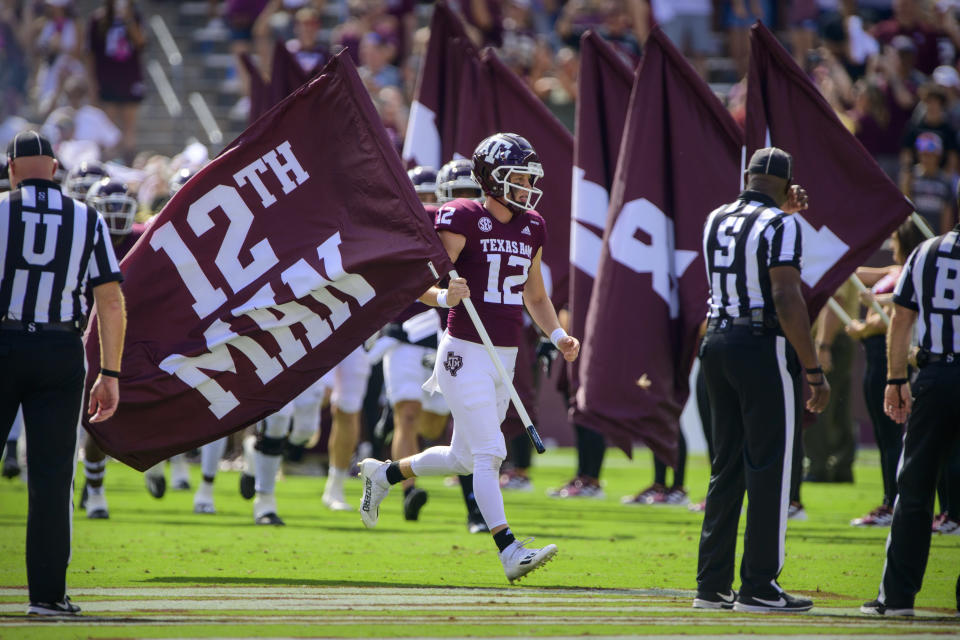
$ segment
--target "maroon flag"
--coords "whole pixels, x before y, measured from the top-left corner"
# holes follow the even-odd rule
[[[912,213],[913,207],[844,125],[807,77],[769,31],[759,23],[751,29],[751,56],[748,84],[746,134],[747,158],[758,148],[777,146],[791,153],[794,159],[794,180],[809,191],[810,208],[797,216],[802,229],[804,293],[811,318],[815,317],[827,300],[846,279],[877,250],[894,229]]]
[[[114,418],[87,426],[108,453],[141,470],[167,457],[235,431],[278,410],[402,310],[451,266],[349,57],[340,54],[317,77],[262,117],[173,197],[123,262],[128,323],[120,385],[121,404]],[[96,326],[86,344],[91,373],[100,368]]]
[[[610,203],[599,266],[587,314],[580,387],[577,394],[577,421],[602,433],[629,454],[634,439],[640,439],[668,464],[675,460],[679,417],[688,392],[687,383],[698,326],[706,314],[707,285],[700,248],[703,223],[709,211],[737,196],[742,133],[712,92],[656,26],[647,41],[643,62],[635,78]]]
[[[439,168],[453,157],[455,150],[454,145],[457,135],[457,124],[460,113],[461,82],[464,74],[472,70],[464,68],[468,61],[477,59],[477,51],[468,36],[460,18],[441,0],[436,3],[430,25],[430,40],[419,72],[415,97],[411,106],[402,154],[403,159],[409,163]]]
[[[612,186],[633,83],[633,72],[614,47],[589,30],[581,39],[575,135],[570,249],[569,304],[571,334],[583,338],[585,334],[586,318],[593,282],[599,266],[603,233],[607,218],[609,195]],[[579,360],[568,364],[570,391],[572,396],[579,386]]]
[[[270,83],[270,95],[271,105],[279,102],[292,93],[319,72],[320,68],[305,71],[292,53],[288,50],[284,41],[278,40],[275,45],[272,59]]]
[[[269,85],[264,79],[257,65],[248,52],[242,52],[239,57],[242,64],[249,78],[250,108],[248,118],[248,124],[252,123],[267,111],[274,103]]]
[[[544,176],[536,185],[544,191],[536,210],[547,220],[548,240],[543,250],[544,277],[550,290],[554,305],[559,308],[567,304],[569,290],[570,220],[573,160],[573,136],[521,79],[502,62],[492,49],[486,49],[481,55],[490,75],[489,85],[493,90],[492,108],[494,113],[496,131],[508,131],[517,133],[527,138],[536,150],[543,166]],[[462,117],[470,119],[476,116],[464,104]],[[477,101],[476,105],[482,108],[483,102]]]

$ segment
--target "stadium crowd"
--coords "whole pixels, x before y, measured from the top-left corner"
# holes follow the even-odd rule
[[[659,24],[721,98],[740,125],[745,121],[749,26],[757,19],[773,27],[840,119],[914,204],[922,220],[936,233],[946,233],[958,222],[956,195],[960,172],[960,3],[905,0],[457,0],[449,4],[461,14],[476,45],[494,47],[502,59],[568,126],[572,126],[581,35],[591,29],[610,41],[632,66],[640,61],[651,25]],[[18,132],[37,128],[51,141],[61,166],[65,192],[98,208],[109,219],[117,250],[161,209],[173,193],[210,159],[211,150],[197,141],[184,141],[183,151],[168,158],[138,143],[140,105],[151,88],[144,75],[148,2],[104,0],[88,13],[71,0],[0,0],[0,146],[5,148]],[[430,3],[405,0],[208,0],[208,31],[227,31],[241,96],[231,113],[245,121],[250,111],[251,72],[269,80],[276,43],[282,43],[306,73],[312,73],[343,49],[352,57],[399,153],[429,36]],[[791,518],[807,517],[800,498],[800,482],[851,482],[859,434],[850,403],[855,343],[862,343],[867,357],[863,388],[881,459],[885,495],[875,511],[851,521],[853,526],[889,526],[896,493],[896,464],[902,444],[900,427],[879,411],[885,376],[884,320],[872,303],[888,307],[902,262],[923,237],[910,221],[891,238],[894,264],[863,267],[858,274],[871,291],[865,294],[846,284],[834,297],[854,320],[845,328],[830,309],[823,311],[814,330],[819,356],[834,392],[831,405],[805,432],[806,473],[791,486]],[[211,489],[218,459],[226,450],[247,477],[245,497],[258,497],[253,516],[259,524],[281,524],[268,475],[275,472],[281,455],[296,463],[321,434],[318,410],[333,389],[334,408],[330,474],[323,502],[330,509],[353,509],[342,488],[353,459],[388,451],[390,423],[411,422],[403,407],[380,399],[384,373],[373,363],[358,375],[348,403],[332,378],[310,393],[305,427],[298,430],[304,407],[292,407],[272,426],[245,445],[217,443],[204,467],[204,482],[194,502],[198,513],[214,513]],[[960,446],[941,474],[936,532],[960,536]],[[691,505],[684,479],[684,448],[671,487],[666,484],[666,466],[658,460],[655,484],[623,500],[630,505]],[[425,202],[441,202],[477,186],[449,165],[438,174],[410,173]],[[596,463],[550,494],[558,499],[603,497],[597,441],[578,437]],[[530,456],[525,434],[514,443],[500,482],[505,490],[530,490]],[[103,453],[86,451],[88,516],[108,517],[103,491]],[[470,483],[462,482],[470,531],[484,531]],[[2,474],[11,478],[21,472],[16,439],[7,442]],[[555,356],[548,339],[532,337],[532,362],[549,364]],[[164,494],[161,467],[147,476],[147,487],[156,498]],[[425,497],[405,501],[405,516],[415,520]],[[173,487],[185,488],[183,459],[177,459]],[[242,64],[244,54],[253,54],[254,68]],[[440,438],[434,425],[425,441]],[[408,481],[405,495],[420,495]]]

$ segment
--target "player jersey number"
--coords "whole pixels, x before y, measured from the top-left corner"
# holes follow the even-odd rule
[[[511,255],[507,262],[507,267],[521,267],[521,273],[507,276],[503,278],[502,293],[500,287],[501,253],[488,253],[487,258],[489,265],[487,289],[484,293],[484,302],[517,305],[522,304],[522,293],[513,290],[517,287],[522,286],[528,278],[528,271],[532,260],[521,256]]]
[[[443,224],[449,226],[452,222],[452,217],[456,210],[454,207],[448,207],[440,207],[436,214],[436,224],[439,225]]]

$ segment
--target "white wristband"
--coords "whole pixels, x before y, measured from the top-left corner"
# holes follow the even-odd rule
[[[550,335],[550,339],[554,346],[559,348],[558,342],[563,338],[568,336],[565,330],[561,327],[554,330]]]
[[[441,289],[436,297],[436,301],[438,306],[448,308],[451,306],[447,301],[448,289]]]

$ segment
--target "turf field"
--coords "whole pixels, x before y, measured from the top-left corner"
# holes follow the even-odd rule
[[[701,516],[678,507],[622,507],[618,498],[648,485],[653,475],[649,453],[640,450],[634,463],[611,449],[605,466],[606,500],[562,501],[545,497],[544,491],[567,480],[573,467],[573,452],[557,449],[535,459],[534,493],[506,493],[506,509],[515,533],[560,546],[558,558],[516,586],[508,586],[488,535],[468,535],[459,488],[447,488],[439,478],[421,482],[431,495],[418,523],[403,521],[399,491],[385,500],[378,529],[365,531],[357,513],[332,513],[321,507],[322,478],[289,476],[278,481],[277,497],[286,527],[259,527],[252,525],[252,505],[237,494],[238,473],[220,473],[216,486],[217,515],[192,514],[192,492],[169,491],[161,501],[148,496],[140,474],[118,463],[109,464],[106,483],[112,519],[90,522],[79,510],[74,521],[73,558],[68,577],[72,597],[85,616],[69,622],[29,619],[24,614],[27,595],[23,554],[27,491],[21,481],[0,481],[0,638],[253,637],[431,637],[720,636],[747,633],[759,636],[959,636],[954,590],[960,563],[960,536],[935,536],[916,620],[867,618],[858,613],[859,604],[876,596],[886,531],[850,528],[848,521],[874,508],[880,497],[880,478],[875,452],[862,452],[855,485],[805,485],[803,494],[810,520],[789,523],[783,587],[816,600],[813,613],[789,616],[691,610]],[[709,469],[700,455],[691,457],[688,484],[693,500],[704,496]],[[347,496],[358,505],[361,485],[351,480]],[[192,467],[193,481],[199,482],[199,467]]]

